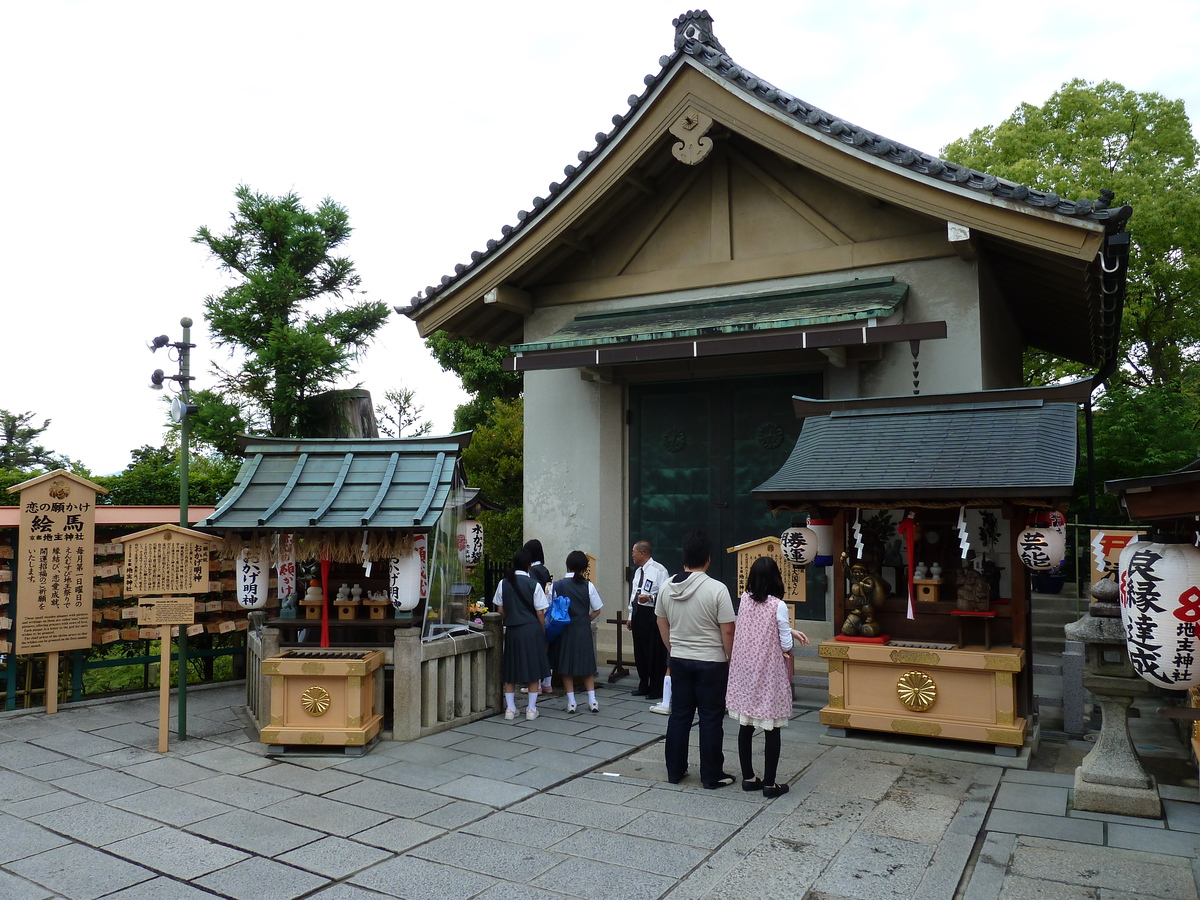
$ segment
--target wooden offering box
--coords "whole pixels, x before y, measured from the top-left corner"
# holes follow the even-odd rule
[[[270,707],[270,725],[260,731],[260,741],[269,744],[303,745],[364,746],[380,732],[383,717],[375,708],[375,677],[385,658],[382,651],[322,649],[318,650],[290,650],[262,662],[262,674],[271,676]]]
[[[1016,677],[1024,665],[1024,650],[1017,648],[914,649],[887,645],[825,641],[819,647],[819,655],[829,662],[829,704],[818,713],[821,723],[837,728],[864,729],[909,735],[974,741],[1015,748],[1024,745],[1027,723],[1016,715]]]

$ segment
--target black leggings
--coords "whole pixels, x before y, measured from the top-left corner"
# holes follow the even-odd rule
[[[781,736],[779,728],[764,731],[765,743],[765,754],[763,778],[764,785],[772,785],[776,783],[777,771],[781,748]],[[738,740],[739,759],[743,779],[749,780],[755,778],[752,756],[752,740],[755,729],[753,725],[743,725],[739,727]]]

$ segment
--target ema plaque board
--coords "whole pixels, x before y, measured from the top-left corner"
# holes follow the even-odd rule
[[[20,515],[19,554],[14,566],[17,586],[17,600],[15,618],[16,652],[21,655],[81,649],[91,647],[93,559],[96,493],[104,489],[63,470],[59,470],[10,488],[10,492],[20,491]]]

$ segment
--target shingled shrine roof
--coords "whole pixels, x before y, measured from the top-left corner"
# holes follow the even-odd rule
[[[1052,192],[1041,191],[941,159],[845,121],[786,92],[734,62],[714,35],[711,16],[705,10],[690,10],[672,21],[676,31],[674,52],[660,57],[660,72],[644,77],[645,90],[628,98],[629,109],[612,117],[613,129],[595,134],[596,146],[578,153],[578,163],[565,166],[563,180],[551,183],[546,194],[533,197],[529,208],[517,212],[516,223],[502,226],[499,238],[488,240],[484,249],[471,252],[470,261],[457,264],[454,271],[416,294],[408,307],[396,307],[397,312],[410,315],[482,267],[491,257],[525,231],[576,183],[623,133],[662,82],[681,65],[692,64],[702,68],[730,88],[788,120],[796,128],[835,142],[850,152],[860,152],[934,184],[976,192],[981,200],[995,201],[1100,225],[1109,233],[1120,231],[1133,210],[1127,206],[1109,209],[1113,194],[1105,189],[1099,199],[1068,199]]]
[[[960,504],[1018,498],[1044,500],[1066,496],[1074,483],[1077,458],[1077,406],[1070,391],[1015,389],[960,395],[874,398],[847,403],[796,398],[795,405],[813,413],[807,416],[793,451],[780,470],[751,492],[774,508],[798,508],[810,505],[921,505],[922,501]]]
[[[462,487],[460,453],[470,442],[470,431],[443,436],[394,439],[250,439],[245,450],[245,459],[233,487],[218,508],[195,526],[200,529],[232,531],[277,531],[389,529],[422,532],[434,527],[454,487]]]

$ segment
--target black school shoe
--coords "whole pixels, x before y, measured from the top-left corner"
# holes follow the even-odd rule
[[[776,798],[789,792],[789,785],[785,783],[783,784],[775,784],[762,787],[764,797],[769,799]]]
[[[736,776],[724,772],[718,779],[712,782],[702,784],[705,789],[716,789],[734,784],[737,780]]]

